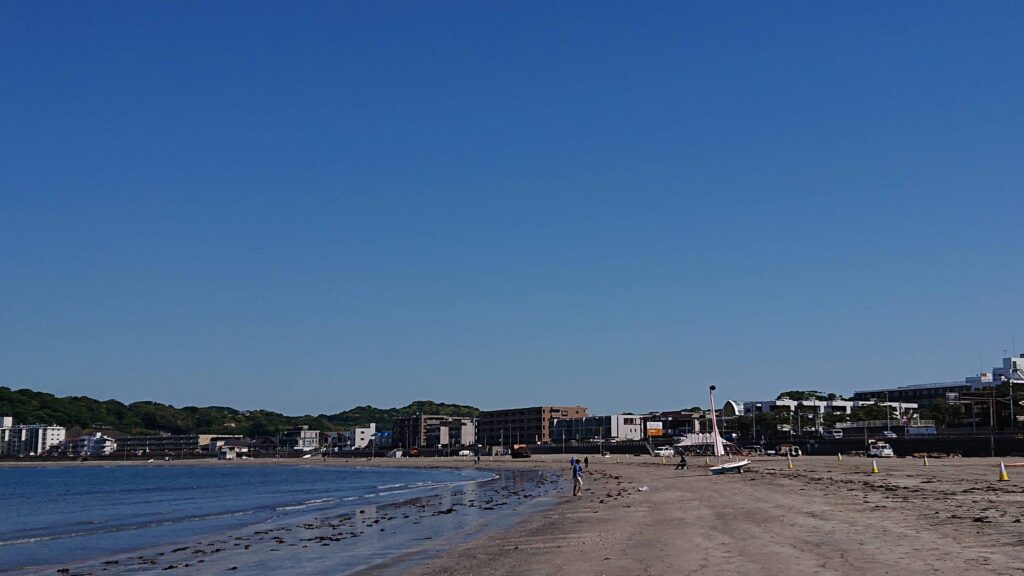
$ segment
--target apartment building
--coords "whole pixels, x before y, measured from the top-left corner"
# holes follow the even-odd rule
[[[587,408],[582,406],[538,406],[531,407],[489,411],[481,412],[477,420],[477,441],[483,445],[492,446],[514,444],[552,443],[551,426],[552,420],[584,418],[587,416]]]
[[[455,446],[469,446],[476,443],[476,424],[471,417],[420,414],[392,420],[392,444],[403,448],[420,447]]]
[[[64,442],[66,438],[66,431],[64,427],[53,425],[36,424],[30,425],[13,425],[13,417],[1,417],[0,422],[3,426],[0,429],[0,456],[15,457],[23,456],[40,455]]]
[[[83,456],[107,456],[112,454],[116,451],[117,443],[115,439],[104,435],[99,432],[89,435],[79,437],[76,443],[77,453]]]

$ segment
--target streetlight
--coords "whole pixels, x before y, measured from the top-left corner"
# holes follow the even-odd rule
[[[891,432],[890,425],[891,409],[891,405],[889,405],[889,395],[888,391],[885,392],[886,398],[886,404],[887,426],[887,432]]]
[[[1002,377],[1002,381],[1008,384],[1009,388],[1009,396],[1010,418],[1010,427],[1011,431],[1015,431],[1014,403],[1013,388],[1013,380],[1005,377]]]
[[[752,404],[752,437],[755,444],[757,443],[756,424],[756,408],[757,404]]]

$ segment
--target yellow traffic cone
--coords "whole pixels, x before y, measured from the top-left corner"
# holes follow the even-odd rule
[[[928,457],[926,456],[925,455],[923,465],[925,466],[929,466]]]
[[[1001,460],[1000,465],[1000,470],[999,481],[1009,481],[1008,475],[1003,462]]]
[[[879,470],[877,465],[877,461],[873,458],[871,473],[874,474],[878,474]]]
[[[666,462],[665,457],[662,457],[661,460],[662,464],[665,464]]]
[[[791,456],[787,455],[788,466],[786,467],[790,470],[793,470],[795,467],[793,462]]]
[[[840,452],[838,453],[837,454],[837,460],[841,462],[842,460],[842,453]]]
[[[709,457],[706,457],[705,459],[705,463],[706,465],[710,465]]]

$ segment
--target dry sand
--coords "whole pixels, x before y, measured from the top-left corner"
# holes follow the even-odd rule
[[[1010,468],[1011,482],[998,482],[998,459],[932,459],[926,468],[920,459],[879,459],[880,474],[870,474],[871,460],[863,458],[802,457],[794,460],[796,470],[788,470],[784,458],[758,458],[744,475],[707,476],[703,460],[691,459],[691,469],[682,474],[655,457],[621,458],[592,458],[583,497],[572,498],[568,479],[559,503],[512,527],[442,553],[405,573],[438,575],[563,574],[576,576],[595,574],[693,574],[698,573],[787,575],[799,574],[834,575],[915,574],[962,575],[1024,574],[1024,468]],[[560,468],[568,478],[568,465],[559,458],[534,458],[530,466]],[[496,467],[522,463],[486,463]]]

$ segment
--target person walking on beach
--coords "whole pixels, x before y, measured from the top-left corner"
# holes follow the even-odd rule
[[[583,486],[582,472],[582,468],[578,461],[573,465],[573,496],[580,496],[582,492]]]
[[[569,462],[571,470],[572,469],[574,469],[576,462],[576,460],[574,456],[571,456]]]
[[[684,455],[680,454],[680,460],[677,464],[675,468],[677,470],[681,470],[685,471],[687,467],[687,461]]]
[[[584,469],[589,470],[589,457],[587,456],[585,456],[584,461]]]

